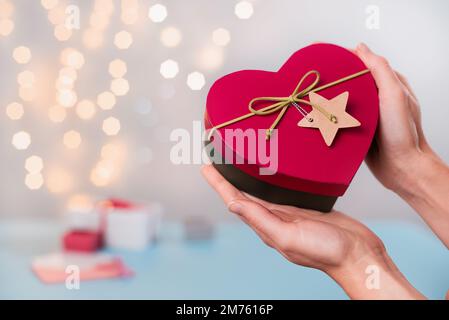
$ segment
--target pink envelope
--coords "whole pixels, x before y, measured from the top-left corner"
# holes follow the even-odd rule
[[[133,272],[127,267],[124,264],[120,258],[115,257],[99,253],[92,254],[78,253],[56,253],[38,257],[32,261],[32,270],[42,282],[49,284],[54,283],[64,283],[68,277],[72,275],[73,268],[79,268],[79,276],[81,281],[114,278],[119,278],[132,276]]]

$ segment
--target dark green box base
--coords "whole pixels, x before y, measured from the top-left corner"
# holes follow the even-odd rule
[[[213,166],[233,185],[238,189],[261,199],[277,204],[294,206],[302,208],[315,210],[327,213],[331,211],[338,197],[318,195],[305,192],[297,191],[284,188],[266,183],[246,174],[237,168],[230,164],[215,164],[214,162]]]

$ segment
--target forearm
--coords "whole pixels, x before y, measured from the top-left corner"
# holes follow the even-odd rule
[[[413,287],[397,268],[391,259],[390,259],[386,253],[381,255],[367,255],[362,259],[354,263],[349,263],[345,266],[329,272],[328,273],[342,288],[351,299],[364,300],[406,300],[427,299],[422,294]]]
[[[395,190],[406,202],[418,212],[423,219],[449,249],[449,168],[446,164],[430,151],[422,154],[413,167],[407,169],[408,172],[403,175],[407,177],[401,187]]]

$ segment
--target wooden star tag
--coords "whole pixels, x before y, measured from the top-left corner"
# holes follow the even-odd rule
[[[336,122],[333,122],[317,109],[314,107],[308,115],[298,122],[298,126],[309,128],[318,128],[327,146],[331,146],[339,129],[346,128],[357,127],[361,125],[359,121],[346,112],[346,108],[349,95],[349,92],[345,92],[330,100],[323,97],[316,93],[311,92],[309,95],[309,99],[312,104],[319,106],[336,117]]]

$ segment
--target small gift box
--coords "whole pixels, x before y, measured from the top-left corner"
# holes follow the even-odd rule
[[[295,52],[277,72],[250,70],[239,71],[225,76],[216,81],[208,93],[205,117],[205,126],[209,131],[208,148],[214,165],[223,176],[239,189],[271,202],[313,209],[327,212],[331,210],[338,197],[344,194],[369,149],[377,126],[379,109],[378,92],[373,78],[361,60],[349,50],[330,44],[314,44]]]
[[[144,249],[156,238],[161,220],[162,210],[161,205],[154,203],[147,205],[136,204],[121,200],[113,199],[108,201],[104,209],[106,218],[105,235],[105,242],[107,247],[119,249],[140,250]]]
[[[104,254],[98,253],[91,254],[83,253],[54,253],[37,257],[32,260],[32,270],[42,282],[47,284],[64,283],[70,283],[70,280],[75,280],[79,275],[79,280],[83,281],[116,278],[123,278],[132,276],[134,274],[132,270],[127,267],[119,258]]]
[[[63,237],[63,247],[65,251],[88,252],[94,252],[98,250],[102,247],[102,236],[101,232],[97,231],[81,230],[72,230],[65,233]]]
[[[74,208],[67,211],[64,216],[65,223],[68,228],[74,230],[98,231],[101,230],[101,216],[99,212],[93,208]]]
[[[62,238],[62,244],[65,251],[92,252],[101,249],[102,245],[101,214],[91,206],[78,206],[76,207],[72,207],[64,214],[64,218],[67,229]]]
[[[185,219],[183,223],[184,229],[184,238],[187,240],[194,240],[194,241],[198,240],[203,241],[212,239],[214,235],[214,226],[212,222],[205,218],[200,216],[192,216]]]

